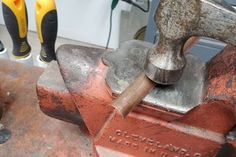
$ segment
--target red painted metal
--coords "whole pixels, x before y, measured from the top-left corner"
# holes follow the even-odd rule
[[[40,78],[37,84],[37,92],[38,96],[41,106],[40,106],[42,111],[46,114],[55,118],[69,122],[80,125],[84,125],[79,112],[71,96],[71,95],[67,89],[59,71],[59,69],[56,62],[54,62],[49,65],[50,67],[46,69],[44,73]],[[52,77],[48,77],[47,73],[51,75],[48,76],[54,76]]]
[[[41,109],[45,112],[49,111],[51,116],[58,118],[58,112],[53,113],[54,108],[58,104],[57,101],[52,101],[42,95],[53,95],[57,99],[61,99],[65,102],[73,100],[79,111],[81,117],[85,123],[93,140],[94,148],[94,152],[101,157],[114,156],[163,157],[214,157],[221,148],[221,145],[227,143],[226,135],[236,124],[235,116],[236,80],[236,72],[235,68],[236,60],[236,47],[229,46],[209,62],[207,68],[208,73],[205,88],[206,92],[205,101],[194,109],[185,114],[180,114],[168,111],[162,108],[152,107],[147,104],[141,104],[135,108],[133,112],[124,119],[110,106],[113,99],[111,92],[105,81],[106,73],[108,67],[104,65],[101,59],[102,54],[102,50],[97,49],[97,55],[93,58],[94,62],[88,66],[89,72],[85,79],[79,78],[80,73],[76,73],[76,68],[72,68],[59,57],[59,64],[62,76],[66,83],[68,90],[72,97],[67,97],[65,93],[58,93],[55,89],[45,90],[47,85],[42,84],[38,84],[37,88],[39,96]],[[75,108],[69,103],[65,103],[60,107],[64,108],[64,112],[59,118],[65,120],[65,114],[69,113],[67,108]],[[77,58],[71,54],[63,52],[65,57],[76,60]],[[70,120],[66,119],[66,121],[74,121],[72,116]]]
[[[206,95],[206,99],[220,99],[230,101],[230,102],[235,104],[236,102],[236,52],[235,47],[234,47],[229,46],[224,49],[222,53],[220,53],[213,58],[209,64],[208,73],[208,83],[207,81],[208,89]]]

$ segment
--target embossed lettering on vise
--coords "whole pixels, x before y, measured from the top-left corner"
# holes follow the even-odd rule
[[[115,135],[110,135],[109,138],[109,142],[127,147],[135,150],[142,149],[146,153],[156,155],[158,152],[161,157],[169,157],[171,156],[167,153],[176,153],[175,157],[202,157],[202,154],[197,152],[192,154],[190,154],[188,150],[184,148],[179,147],[172,144],[167,144],[159,142],[161,141],[156,140],[136,134],[128,133],[127,131],[117,130],[115,131]],[[144,148],[139,146],[139,144],[145,144],[146,146]]]

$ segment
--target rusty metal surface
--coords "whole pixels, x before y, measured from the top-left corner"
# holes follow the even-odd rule
[[[134,73],[145,69],[147,76],[157,83],[164,84],[172,84],[179,80],[186,65],[186,60],[182,52],[182,48],[187,39],[193,35],[210,37],[230,43],[235,45],[235,23],[236,15],[235,11],[226,4],[222,5],[223,1],[201,0],[179,0],[175,1],[169,0],[161,0],[157,14],[158,23],[161,34],[161,38],[158,44],[151,49],[143,43],[138,45],[138,49],[125,48],[128,52],[121,49],[126,54],[112,53],[107,54],[109,57],[102,61],[104,50],[95,48],[69,45],[65,45],[60,47],[57,53],[57,57],[61,74],[65,82],[65,86],[68,90],[73,98],[75,104],[91,135],[93,141],[94,151],[98,156],[107,156],[172,157],[214,157],[221,149],[224,144],[230,143],[235,147],[235,142],[232,137],[232,128],[236,125],[234,96],[235,97],[234,87],[235,60],[233,54],[235,50],[226,49],[207,64],[198,62],[198,60],[189,54],[187,59],[190,65],[188,71],[186,70],[186,78],[189,78],[190,82],[184,80],[181,86],[183,96],[193,93],[194,97],[199,96],[199,106],[197,103],[184,112],[184,114],[174,112],[165,106],[151,105],[144,101],[131,112],[125,119],[114,110],[111,105],[114,97],[109,80],[105,81],[106,76],[110,77],[113,75],[114,83],[117,88],[127,86],[127,80],[131,79],[140,73]],[[166,96],[171,94],[164,90],[175,86],[163,87],[159,86],[159,91],[155,95],[162,91],[167,95],[162,96],[165,102],[170,98]],[[55,101],[41,101],[41,106],[55,106]],[[174,100],[172,107],[177,103],[176,100],[180,95],[175,96],[173,92]],[[193,100],[188,98],[186,102],[187,107],[191,104]],[[141,57],[137,55],[146,53],[149,48],[149,54]],[[206,92],[205,99],[202,103],[202,92]],[[47,90],[48,95],[56,93],[52,90]],[[227,66],[221,66],[221,57]],[[103,64],[105,63],[111,67],[117,67],[112,70]],[[194,79],[193,88],[188,88]],[[141,62],[144,67],[137,64],[137,62]],[[200,91],[199,93],[194,93],[196,89]],[[146,56],[149,63],[145,63]],[[109,71],[112,71],[112,75],[109,75]],[[116,66],[120,64],[126,66]],[[140,48],[143,48],[140,54]],[[57,97],[62,98],[60,94]],[[201,84],[198,84],[199,79]]]
[[[147,106],[150,104],[144,103],[136,107],[133,112],[124,119],[111,107],[111,103],[114,98],[111,93],[110,89],[106,84],[105,80],[108,68],[103,63],[101,59],[103,55],[102,50],[78,46],[74,46],[64,45],[57,53],[60,70],[66,86],[72,95],[76,105],[79,110],[94,141],[95,152],[100,156],[132,156],[147,157],[169,155],[167,156],[194,157],[214,157],[221,148],[221,145],[227,143],[225,136],[232,128],[235,124],[235,109],[234,104],[227,100],[209,100],[195,107],[185,114],[175,115],[167,111],[156,106]],[[97,51],[97,55],[92,55]],[[226,54],[223,50],[222,55]],[[82,64],[79,60],[83,60]],[[64,58],[67,58],[66,62]]]
[[[205,98],[206,100],[213,99],[220,99],[230,101],[235,104],[236,104],[236,47],[231,46],[227,46],[223,51],[224,52],[220,53],[216,56],[215,56],[211,62],[209,62],[207,70],[208,70],[208,77],[207,75],[208,83],[207,81],[208,89]]]
[[[42,72],[42,69],[26,66],[18,63],[2,60],[0,60],[0,97],[0,101],[3,105],[4,111],[3,119],[1,121],[5,127],[12,132],[11,138],[4,144],[0,145],[0,156],[3,157],[81,157],[92,156],[92,147],[89,139],[85,133],[78,128],[80,127],[50,118],[41,112],[38,105],[38,101],[36,93],[36,83]]]
[[[81,114],[82,115],[87,115],[82,117],[87,126],[91,135],[96,136],[97,135],[112,111],[112,107],[105,107],[101,109],[100,105],[105,106],[112,99],[108,88],[106,88],[106,83],[104,78],[105,76],[105,71],[106,67],[102,64],[101,58],[105,50],[104,49],[89,47],[80,46],[72,45],[64,45],[59,47],[57,51],[57,58],[62,76],[65,81],[65,85],[73,97],[75,103]],[[91,104],[91,99],[96,101],[96,104]],[[95,76],[90,80],[91,75]],[[82,89],[87,90],[84,93]],[[78,102],[79,100],[83,100],[83,102]],[[103,98],[106,97],[106,99]],[[99,111],[99,113],[96,112]]]
[[[80,114],[75,104],[71,95],[65,86],[64,80],[63,79],[60,73],[59,68],[57,62],[53,61],[48,66],[40,77],[37,83],[37,93],[41,110],[46,114],[52,117],[62,120],[66,121],[71,122],[78,125],[85,125],[82,123],[84,123],[80,116]]]
[[[196,57],[188,53],[187,58],[187,64],[182,76],[179,82],[174,85],[170,86],[164,86],[158,85],[143,99],[144,103],[154,106],[167,109],[167,110],[172,111],[183,114],[189,111],[193,108],[197,106],[202,102],[202,98],[204,90],[203,89],[205,77],[205,63]],[[144,72],[144,66],[147,55],[148,49],[153,46],[148,43],[132,40],[134,41],[128,41],[122,44],[118,50],[111,53],[106,53],[103,58],[104,63],[109,66],[108,71],[106,77],[106,81],[115,96],[121,94],[135,79],[141,72]]]
[[[162,121],[140,114],[133,113],[125,119],[123,119],[117,114],[113,115],[102,131],[102,135],[96,139],[96,146],[97,144],[100,150],[102,145],[104,150],[109,148],[121,152],[125,152],[130,155],[144,157],[155,156],[160,157],[164,154],[169,157],[173,157],[177,156],[182,157],[214,157],[221,147],[221,144],[225,143],[224,134],[235,122],[231,120],[228,124],[232,117],[232,109],[225,112],[221,111],[226,106],[231,104],[221,101],[213,101],[208,103],[204,104],[188,113],[187,115],[175,121],[170,122]],[[212,110],[212,106],[215,106],[215,110],[208,116],[207,114]],[[221,124],[225,126],[211,125],[214,124]],[[217,116],[213,117],[214,112]],[[213,118],[208,120],[209,116]]]
[[[158,43],[150,50],[148,59],[145,68],[146,74],[149,78],[157,83],[162,84],[173,84],[177,82],[182,75],[183,70],[186,64],[186,60],[183,54],[183,50],[182,49],[187,39],[188,39],[192,36],[199,36],[208,37],[220,40],[230,44],[236,45],[236,42],[234,34],[236,33],[236,11],[229,5],[224,1],[204,0],[160,0],[158,8],[156,12],[156,21],[160,34],[160,39]]]

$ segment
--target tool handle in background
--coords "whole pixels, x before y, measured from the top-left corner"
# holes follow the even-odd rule
[[[57,12],[55,2],[54,0],[37,0],[36,3],[36,23],[38,35],[41,45],[40,60],[44,61],[45,62],[49,62],[53,60],[56,60],[55,45],[57,35],[58,27],[58,23]]]
[[[6,26],[9,33],[13,42],[13,49],[12,53],[15,57],[16,59],[20,59],[28,57],[30,54],[31,48],[27,40],[28,24],[27,10],[26,8],[25,1],[23,0],[2,0],[2,3],[3,15]]]

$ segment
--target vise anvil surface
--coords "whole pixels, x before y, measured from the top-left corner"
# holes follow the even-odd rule
[[[142,100],[151,90],[153,90],[156,84],[167,85],[172,85],[178,83],[186,66],[186,60],[185,56],[186,51],[185,46],[190,39],[196,37],[209,37],[226,43],[227,44],[236,46],[236,40],[235,36],[236,30],[236,10],[223,0],[160,0],[155,16],[155,21],[160,34],[160,38],[153,47],[149,49],[148,56],[144,66],[145,70],[137,76],[137,77],[126,89],[119,97],[112,102],[112,106],[118,110],[123,117],[127,116]]]
[[[143,42],[135,41],[125,42],[123,46],[115,52],[106,52],[103,49],[71,45],[63,45],[57,51],[57,56],[60,73],[64,81],[66,88],[71,95],[68,99],[72,99],[93,140],[94,152],[99,156],[131,156],[146,157],[150,156],[167,157],[212,157],[217,154],[223,144],[236,142],[232,137],[230,141],[225,137],[236,124],[235,118],[236,82],[235,78],[236,74],[235,68],[236,54],[236,48],[231,46],[227,47],[210,61],[205,63],[197,59],[191,55],[187,57],[191,64],[188,65],[190,70],[186,66],[182,80],[184,80],[178,84],[166,87],[161,87],[161,91],[150,93],[124,120],[111,105],[112,100],[124,90],[129,84],[144,68],[142,62],[145,58],[147,51],[152,45]],[[53,111],[56,101],[51,102],[46,100],[48,98],[41,95],[54,95],[59,90],[41,90],[47,88],[48,84],[38,84],[38,94],[41,108],[44,112],[48,110]],[[59,119],[63,119],[67,121],[74,121],[74,118],[68,119],[64,115],[69,110],[65,111]],[[50,111],[50,115],[58,118],[59,114],[55,111],[55,116]],[[191,86],[186,85],[193,80]],[[189,89],[187,93],[185,88]],[[126,52],[122,53],[125,48]],[[59,94],[59,98],[63,97]],[[177,103],[173,103],[175,99]]]

